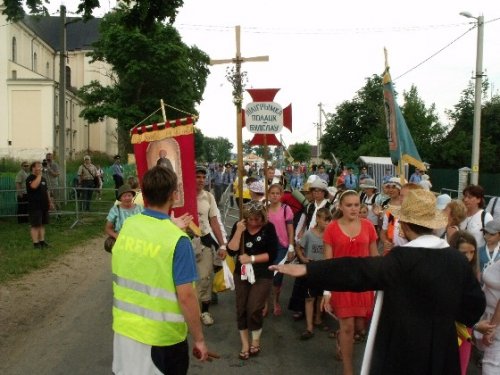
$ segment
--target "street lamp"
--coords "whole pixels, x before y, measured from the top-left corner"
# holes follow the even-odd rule
[[[475,102],[474,109],[473,132],[471,167],[471,184],[478,185],[480,152],[481,118],[482,81],[483,72],[482,68],[483,52],[484,26],[484,16],[482,15],[475,17],[469,12],[461,12],[460,15],[468,18],[472,18],[476,20],[478,29],[477,40],[476,69],[475,76]]]

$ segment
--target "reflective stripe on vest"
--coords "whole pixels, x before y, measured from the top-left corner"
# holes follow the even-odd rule
[[[114,302],[114,306],[119,309],[137,315],[150,319],[158,321],[171,322],[181,323],[185,321],[182,314],[178,314],[162,312],[156,312],[133,304],[118,300],[115,297]]]
[[[168,346],[176,344],[185,340],[187,335],[187,326],[178,301],[173,276],[173,260],[176,245],[181,237],[187,236],[168,219],[159,219],[143,214],[138,214],[127,219],[122,228],[113,249],[112,263],[114,300],[113,305],[113,328],[115,332],[145,344],[157,346]]]

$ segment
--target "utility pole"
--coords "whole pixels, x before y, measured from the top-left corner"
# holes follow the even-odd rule
[[[483,60],[484,21],[484,16],[482,15],[475,17],[468,12],[461,12],[460,15],[469,18],[476,19],[478,31],[477,38],[476,67],[475,77],[475,99],[474,108],[472,145],[471,168],[471,175],[470,184],[478,185],[479,175],[480,147],[481,131],[481,114],[482,84],[483,70],[482,66]]]
[[[59,79],[59,143],[58,147],[59,165],[61,170],[60,177],[60,186],[64,187],[64,192],[66,192],[66,172],[65,133],[65,109],[66,63],[66,7],[62,4],[60,7],[60,56]],[[66,198],[66,194],[64,194],[64,201]]]
[[[475,84],[475,101],[474,110],[473,133],[472,155],[471,162],[471,184],[478,185],[479,175],[480,147],[481,131],[481,115],[482,81],[483,72],[482,68],[483,52],[484,24],[484,15],[477,16],[478,35],[477,36],[477,46]]]
[[[323,125],[322,116],[323,111],[322,107],[322,103],[320,103],[318,104],[319,110],[319,121],[317,131],[317,158],[319,159],[321,155],[321,147],[322,129]]]

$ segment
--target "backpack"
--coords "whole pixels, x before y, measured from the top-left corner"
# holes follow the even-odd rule
[[[500,220],[500,206],[499,204],[497,208],[497,202],[498,204],[499,197],[492,197],[490,200],[486,209],[492,216],[494,220]]]

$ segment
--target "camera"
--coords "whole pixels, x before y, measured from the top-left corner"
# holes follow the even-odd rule
[[[46,168],[48,165],[47,161],[45,158],[42,162],[42,167]]]

